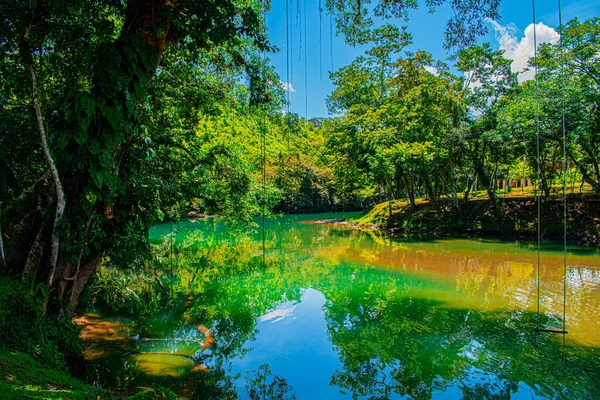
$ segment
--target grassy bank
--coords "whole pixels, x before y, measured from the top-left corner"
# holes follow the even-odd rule
[[[451,199],[438,200],[439,209],[429,201],[420,198],[413,209],[407,201],[392,201],[390,217],[390,202],[380,203],[356,218],[350,221],[358,226],[385,229],[389,229],[393,234],[410,233],[461,234],[472,234],[502,237],[521,237],[535,239],[537,235],[537,225],[538,205],[532,194],[513,193],[509,196],[499,198],[496,205],[485,196],[481,195],[466,202],[461,201],[458,209],[454,208]],[[567,236],[569,241],[583,243],[600,243],[600,197],[589,194],[568,194],[567,199]],[[552,197],[547,199],[542,199],[540,210],[541,214],[540,229],[543,239],[563,239],[563,202],[561,197]]]
[[[85,383],[71,376],[67,371],[55,368],[50,368],[35,357],[19,351],[4,349],[0,351],[0,399],[104,399],[111,398],[108,392]]]
[[[69,320],[59,320],[49,316],[43,317],[42,308],[38,290],[13,278],[0,276],[0,400],[11,399],[123,399],[127,397],[94,386],[84,382],[74,376],[82,371],[85,367],[81,353],[82,348],[78,337],[79,328]],[[144,390],[129,398],[138,400],[153,399],[175,399],[179,397],[167,389],[158,388],[153,391]]]

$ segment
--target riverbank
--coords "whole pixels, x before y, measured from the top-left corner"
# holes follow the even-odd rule
[[[9,399],[67,399],[71,400],[88,399],[132,399],[136,400],[163,399],[178,399],[171,390],[160,388],[153,389],[142,388],[133,396],[128,397],[85,382],[77,377],[85,370],[79,339],[80,328],[69,320],[60,321],[50,316],[43,317],[41,305],[26,285],[15,279],[0,276],[0,400]]]
[[[454,208],[450,199],[438,200],[438,208],[432,203],[425,200],[418,200],[415,208],[405,201],[393,201],[390,214],[390,202],[379,203],[356,218],[347,220],[349,225],[360,228],[389,230],[392,235],[412,234],[461,235],[465,234],[509,238],[524,238],[533,240],[537,239],[537,226],[538,204],[532,196],[500,198],[495,205],[486,197],[472,199],[467,202],[461,202],[459,209]],[[567,195],[567,240],[572,243],[591,244],[600,244],[600,197],[589,194]],[[559,240],[563,239],[563,201],[559,196],[541,200],[540,207],[540,230],[542,239]]]

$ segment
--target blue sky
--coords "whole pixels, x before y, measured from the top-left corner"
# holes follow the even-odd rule
[[[333,34],[332,44],[330,40],[330,19],[324,10],[321,19],[321,36],[319,32],[319,0],[289,0],[289,13],[292,22],[289,27],[292,40],[290,44],[290,66],[291,100],[290,111],[305,117],[305,101],[308,96],[308,117],[328,116],[325,101],[327,96],[333,89],[328,72],[346,65],[363,52],[365,48],[355,48],[345,45],[343,37]],[[505,56],[516,60],[513,66],[526,62],[527,53],[532,51],[532,46],[528,45],[531,40],[531,30],[525,30],[532,22],[532,6],[530,1],[522,0],[503,0],[501,4],[501,19],[495,24],[490,23],[490,33],[481,39],[481,42],[490,42],[494,48],[501,48],[506,51]],[[446,60],[448,54],[442,47],[447,19],[451,11],[449,7],[443,6],[433,14],[429,14],[424,6],[420,11],[411,12],[408,27],[413,36],[413,44],[407,49],[413,51],[418,49],[430,52],[436,60]],[[271,41],[280,51],[269,56],[283,82],[287,82],[286,19],[286,0],[272,0],[272,10],[266,17]],[[544,24],[548,27],[538,27],[538,41],[554,40],[558,37],[553,30],[559,25],[558,14],[558,1],[546,0],[537,0],[536,5],[537,22]],[[575,17],[585,20],[591,17],[600,15],[600,0],[577,1],[573,0],[562,0],[564,23]],[[307,49],[307,73],[305,77],[304,58]],[[304,33],[304,18],[307,22],[306,35]],[[402,21],[390,21],[399,25],[404,25]],[[302,11],[299,16],[297,10],[299,3]],[[321,0],[324,9],[325,0]]]

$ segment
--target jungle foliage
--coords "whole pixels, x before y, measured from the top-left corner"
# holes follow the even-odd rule
[[[252,217],[276,210],[300,212],[357,207],[365,196],[365,184],[351,176],[340,179],[339,165],[330,168],[332,155],[324,150],[329,144],[322,134],[294,115],[280,116],[284,89],[265,55],[276,50],[269,42],[264,19],[271,3],[260,1],[160,1],[138,0],[114,1],[31,1],[26,3],[1,1],[0,30],[0,108],[1,112],[0,189],[1,263],[5,273],[15,274],[34,285],[43,283],[47,289],[43,304],[44,313],[64,314],[78,305],[81,293],[103,259],[122,266],[142,263],[148,254],[147,229],[165,217],[175,220],[190,211],[219,215],[244,226],[252,226]],[[497,16],[498,0],[492,0],[473,10],[468,8],[479,1],[451,1],[458,19],[449,21],[449,45],[472,42],[471,35],[485,31],[484,19]],[[354,32],[344,32],[351,43],[382,40],[370,57],[393,60],[382,52],[388,47],[386,32],[375,31],[360,2],[355,13],[353,2],[329,1],[326,8],[338,19],[354,18]],[[378,3],[374,15],[384,17],[404,16],[419,4],[415,0]],[[260,156],[260,147],[247,148],[262,136],[270,147],[269,158]],[[445,2],[426,2],[432,10]]]
[[[455,212],[479,189],[484,189],[495,205],[499,187],[534,181],[547,198],[567,173],[571,182],[582,181],[600,194],[600,113],[598,55],[600,48],[599,18],[570,22],[561,29],[564,46],[543,44],[535,64],[539,72],[539,85],[520,83],[501,53],[488,45],[474,46],[475,38],[486,30],[485,18],[497,18],[499,0],[424,1],[432,10],[447,2],[453,9],[445,44],[454,51],[457,73],[425,52],[406,53],[411,34],[394,26],[373,24],[375,18],[406,17],[419,1],[362,1],[328,0],[326,5],[349,43],[368,45],[366,53],[330,75],[336,88],[327,101],[332,112],[343,115],[318,124],[281,112],[285,90],[265,55],[276,50],[269,42],[264,17],[271,3],[257,0],[197,1],[108,0],[104,1],[35,0],[26,3],[1,0],[0,5],[0,178],[0,273],[16,276],[41,299],[42,315],[67,315],[79,305],[81,295],[102,262],[113,267],[146,267],[152,253],[148,238],[149,228],[166,218],[174,221],[192,212],[226,218],[231,225],[251,230],[255,217],[274,213],[357,209],[382,200],[406,198],[414,208],[419,197],[425,197],[441,212],[440,199],[451,196]],[[540,140],[540,175],[535,175],[538,128]],[[566,168],[561,163],[562,146],[569,156]],[[563,141],[563,110],[567,140]]]
[[[441,212],[441,199],[452,198],[451,209],[457,213],[476,191],[485,190],[494,207],[498,205],[498,193],[532,186],[546,198],[562,193],[565,177],[570,185],[580,181],[598,196],[600,104],[597,55],[600,51],[600,19],[594,18],[584,22],[575,19],[561,28],[562,43],[545,43],[540,46],[538,57],[530,59],[530,68],[537,68],[539,81],[518,81],[518,74],[511,72],[511,62],[488,44],[470,46],[458,52],[455,66],[459,74],[454,74],[446,64],[435,60],[426,52],[408,52],[403,49],[411,39],[406,33],[391,25],[373,29],[371,39],[372,49],[332,74],[335,89],[328,99],[329,110],[344,115],[325,124],[327,148],[332,152],[331,167],[337,180],[381,201],[407,199],[413,209],[417,207],[416,198],[425,197]],[[563,146],[567,154],[563,164]]]

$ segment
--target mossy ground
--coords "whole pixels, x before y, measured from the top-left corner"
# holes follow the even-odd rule
[[[18,351],[0,350],[0,399],[106,399],[110,398],[108,392],[84,383],[61,370],[53,368],[49,368],[33,357]]]

